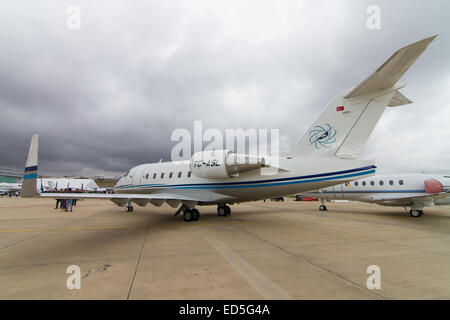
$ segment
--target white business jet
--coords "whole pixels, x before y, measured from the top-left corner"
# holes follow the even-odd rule
[[[21,190],[22,184],[20,183],[0,183],[0,192],[3,193],[13,192],[17,192]]]
[[[120,206],[125,206],[126,213],[133,211],[132,202],[142,207],[149,203],[160,207],[164,202],[176,209],[175,215],[182,212],[185,221],[199,220],[199,212],[195,207],[205,205],[217,205],[218,215],[223,216],[230,214],[229,204],[272,198],[303,191],[318,189],[374,175],[376,167],[372,161],[366,161],[357,159],[371,133],[387,106],[395,107],[411,102],[398,91],[405,86],[397,83],[401,77],[424,51],[436,36],[434,36],[409,45],[399,50],[366,79],[357,86],[344,90],[334,97],[315,122],[291,150],[276,158],[269,156],[264,158],[250,155],[237,154],[229,150],[206,151],[195,153],[190,160],[175,162],[164,162],[140,165],[133,168],[119,179],[114,188],[114,194],[38,193],[36,189],[36,180],[38,176],[38,135],[32,137],[26,165],[21,197],[38,196],[56,198],[91,198],[108,199]],[[272,175],[266,175],[267,169],[271,169]]]
[[[327,210],[326,206],[323,204],[325,199],[332,200],[348,200],[375,203],[381,205],[392,206],[411,207],[410,214],[413,217],[420,217],[423,213],[423,207],[439,205],[450,205],[450,176],[426,174],[397,174],[395,175],[376,175],[372,177],[329,187],[314,191],[303,193],[303,195],[319,198],[322,202],[318,210]]]

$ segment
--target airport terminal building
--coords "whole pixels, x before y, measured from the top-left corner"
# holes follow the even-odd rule
[[[23,173],[13,169],[1,168],[0,169],[0,183],[21,183],[22,179],[23,179]]]

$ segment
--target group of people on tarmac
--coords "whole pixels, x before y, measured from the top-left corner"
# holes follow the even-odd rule
[[[14,192],[10,191],[11,192],[0,192],[1,197],[6,196],[4,195],[9,195],[7,196],[11,197],[15,196],[16,198],[18,197],[20,193],[18,191]]]
[[[58,209],[59,204],[60,206],[61,211],[63,211],[68,212],[70,207],[70,212],[72,212],[73,208],[73,206],[76,206],[77,199],[56,199],[56,207],[53,209]]]
[[[72,212],[74,206],[76,206],[77,200],[78,199],[56,199],[56,205],[54,209],[58,209],[58,205],[62,212],[63,211],[68,212],[70,208],[70,212]],[[70,188],[63,191],[61,192],[73,192]]]

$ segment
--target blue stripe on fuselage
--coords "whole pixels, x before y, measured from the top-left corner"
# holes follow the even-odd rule
[[[342,171],[320,174],[285,178],[265,180],[255,181],[229,182],[227,183],[208,183],[190,184],[168,185],[160,184],[132,185],[120,186],[115,189],[126,189],[148,187],[157,187],[179,189],[212,189],[247,188],[287,185],[331,180],[336,180],[336,179],[352,177],[375,173],[375,170],[369,170],[367,169],[377,168],[374,166],[369,166],[360,168]],[[333,176],[331,177],[311,179],[305,180],[305,179],[313,177],[322,177],[324,176]],[[354,172],[356,171],[362,171],[356,173],[345,175],[341,175],[342,173],[349,172]],[[270,182],[284,181],[288,180],[303,180],[301,181],[293,181],[272,183]]]
[[[186,187],[176,187],[172,189],[219,189],[242,188],[250,188],[267,187],[287,185],[304,183],[313,182],[328,181],[343,178],[353,177],[373,173],[375,173],[375,170],[368,171],[362,172],[346,175],[337,176],[325,178],[311,179],[306,180],[272,183],[253,185],[231,186],[208,186]]]
[[[158,184],[128,185],[118,186],[117,189],[124,188],[144,187],[149,186],[159,186],[170,187],[174,186],[178,187],[191,186],[202,186],[209,185],[213,186],[218,185],[218,186],[227,185],[236,185],[251,184],[255,184],[271,182],[285,181],[303,179],[314,178],[319,177],[330,176],[334,175],[354,172],[358,171],[362,171],[370,169],[374,169],[377,167],[373,165],[359,168],[340,171],[319,174],[302,176],[273,179],[259,180],[247,181],[233,182],[211,183],[184,184],[172,185]]]
[[[345,193],[343,194],[350,193],[397,193],[424,193],[427,191],[425,190],[366,190],[368,191],[352,190],[341,191],[337,190],[339,191],[323,191],[320,193],[329,194],[340,194]]]

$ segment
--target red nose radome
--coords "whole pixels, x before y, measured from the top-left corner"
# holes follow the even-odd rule
[[[425,187],[426,193],[431,194],[436,194],[442,192],[443,192],[443,185],[437,180],[433,178],[425,180]]]

